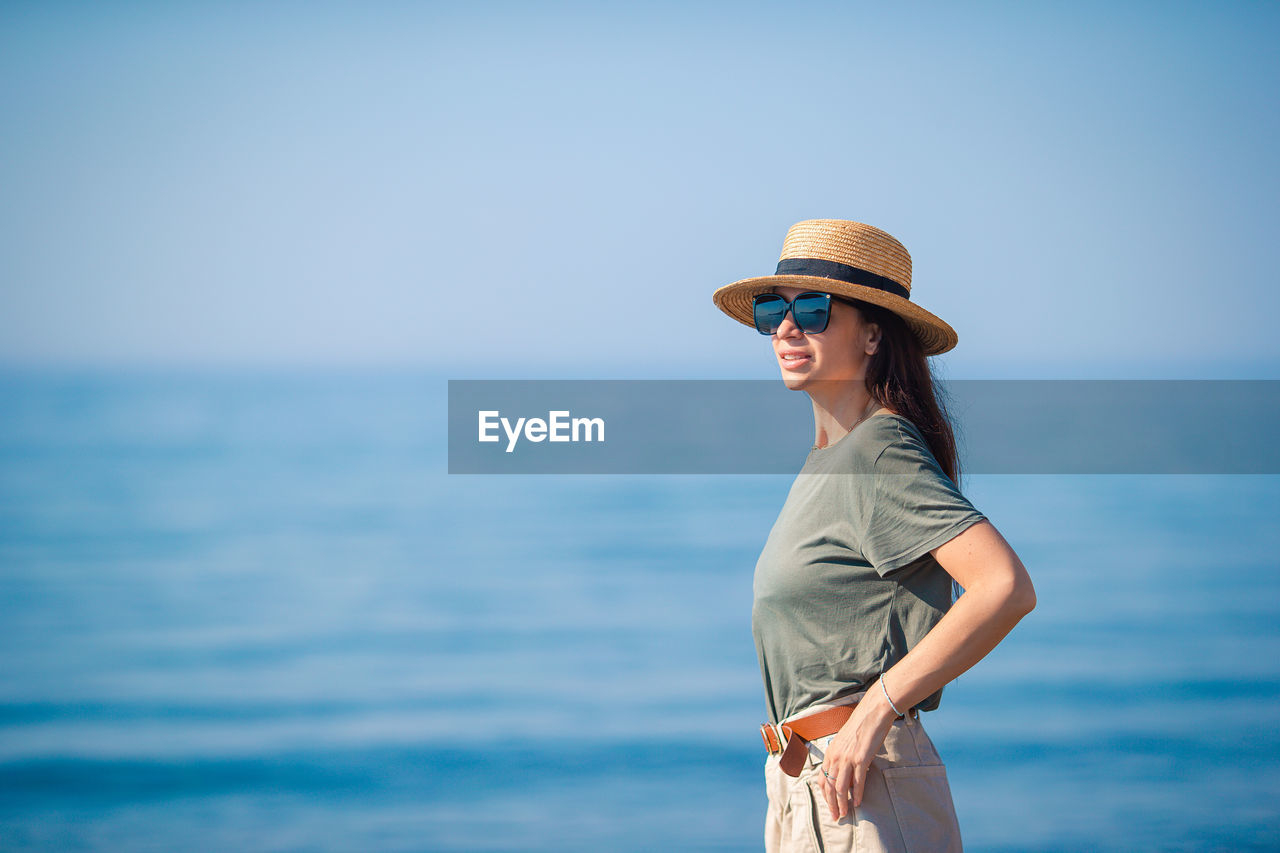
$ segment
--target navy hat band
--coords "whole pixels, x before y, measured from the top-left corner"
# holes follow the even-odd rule
[[[905,299],[911,298],[909,290],[891,279],[857,267],[823,259],[813,258],[787,258],[779,261],[775,275],[797,275],[821,277],[869,287],[897,295]]]

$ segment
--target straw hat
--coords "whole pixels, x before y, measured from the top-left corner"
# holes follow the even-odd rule
[[[753,297],[777,286],[789,286],[832,293],[880,305],[901,316],[920,341],[926,355],[936,355],[952,349],[957,344],[957,334],[946,322],[910,301],[912,267],[910,255],[902,244],[886,232],[866,224],[845,220],[818,219],[799,222],[789,229],[775,274],[741,280],[720,288],[713,293],[714,303],[728,315],[753,328]]]

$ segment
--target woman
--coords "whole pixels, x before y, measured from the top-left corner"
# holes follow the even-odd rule
[[[753,629],[764,680],[770,721],[761,728],[768,748],[766,850],[960,850],[960,834],[943,764],[918,717],[939,706],[943,686],[984,658],[1035,605],[1035,592],[1023,564],[992,524],[959,491],[955,441],[945,413],[937,402],[927,357],[952,349],[957,337],[949,325],[910,301],[911,259],[903,245],[879,228],[843,220],[809,220],[790,228],[775,275],[739,281],[715,291],[715,303],[729,315],[770,337],[786,386],[809,394],[814,412],[815,442],[760,555],[754,582]],[[953,601],[953,580],[965,593]]]

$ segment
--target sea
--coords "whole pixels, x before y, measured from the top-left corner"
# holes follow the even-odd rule
[[[449,475],[446,464],[446,377],[391,370],[230,371],[226,370],[11,370],[0,375],[0,851],[733,851],[762,849],[764,693],[750,631],[752,568],[792,480],[784,475]],[[1039,604],[990,655],[946,687],[940,708],[921,718],[943,757],[969,851],[1280,850],[1280,477],[1264,475],[965,475],[962,488],[1020,554],[1035,583]]]

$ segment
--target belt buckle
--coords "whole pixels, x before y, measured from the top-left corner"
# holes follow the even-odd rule
[[[769,755],[780,755],[783,751],[783,745],[782,740],[776,728],[771,724],[767,722],[761,725],[761,734]]]

